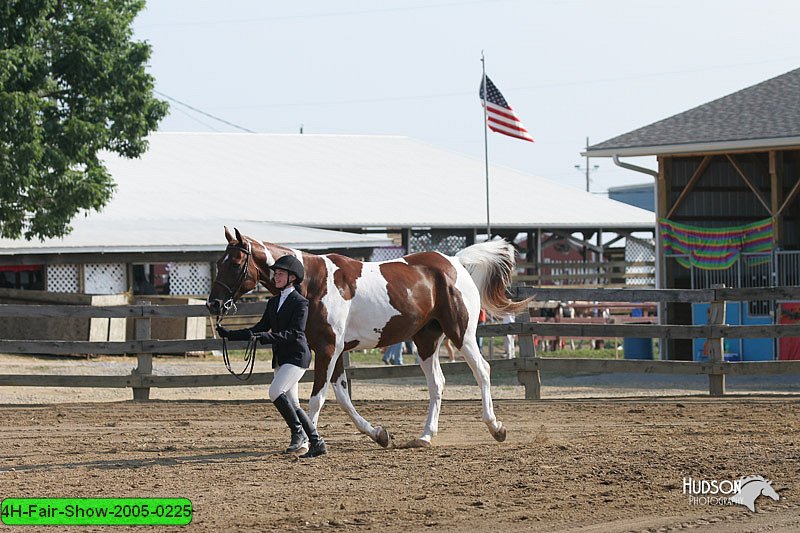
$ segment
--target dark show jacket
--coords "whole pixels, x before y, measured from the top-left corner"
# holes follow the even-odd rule
[[[278,309],[280,294],[269,299],[264,313],[258,323],[252,327],[241,330],[231,331],[230,340],[247,340],[253,334],[267,332],[262,339],[262,344],[271,344],[273,351],[272,366],[291,364],[303,368],[309,368],[311,361],[311,354],[305,334],[309,303],[296,289],[295,290],[288,294],[282,306]]]

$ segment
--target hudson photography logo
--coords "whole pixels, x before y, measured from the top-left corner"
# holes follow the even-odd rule
[[[683,489],[683,494],[688,495],[690,504],[697,505],[742,505],[748,508],[751,512],[755,512],[755,502],[759,496],[763,495],[777,501],[780,497],[771,484],[772,482],[762,476],[752,475],[733,480],[697,479],[690,477],[684,477],[682,485]]]

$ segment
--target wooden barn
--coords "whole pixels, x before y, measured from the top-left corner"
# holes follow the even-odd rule
[[[797,69],[649,125],[589,147],[585,155],[592,157],[612,157],[618,165],[654,175],[656,217],[659,221],[657,265],[658,286],[664,288],[706,288],[720,283],[732,287],[788,286],[800,283],[800,74]],[[729,324],[767,324],[796,313],[796,304],[789,302],[730,302],[727,311]],[[731,359],[758,360],[780,356],[781,348],[769,339],[730,339],[726,345]],[[662,312],[667,322],[678,324],[705,323],[705,307],[687,304],[672,304]],[[669,354],[676,359],[702,358],[702,342],[672,340],[669,344]],[[657,156],[658,170],[652,171],[623,162],[620,157]]]

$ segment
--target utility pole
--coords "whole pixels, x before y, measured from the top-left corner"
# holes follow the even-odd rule
[[[588,151],[589,147],[589,139],[590,138],[586,137],[586,164],[584,169],[579,165],[575,165],[575,168],[580,171],[585,171],[586,181],[586,191],[590,193],[590,173],[599,169],[599,165],[590,166],[589,159]]]

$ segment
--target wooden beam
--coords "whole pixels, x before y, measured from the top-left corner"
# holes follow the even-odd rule
[[[565,231],[559,230],[553,230],[553,234],[558,235],[571,242],[580,246],[584,246],[589,249],[595,252],[601,252],[602,250],[587,240],[579,239],[575,237],[569,233]]]
[[[617,231],[617,236],[613,238],[607,242],[603,244],[604,249],[609,249],[612,245],[621,240],[627,237],[631,237],[629,232],[625,232]]]
[[[764,287],[713,289],[695,289],[691,290],[677,289],[596,289],[574,288],[555,288],[512,286],[508,291],[516,300],[534,296],[537,300],[574,301],[638,302],[706,303],[719,299],[736,301],[777,300],[789,301],[800,300],[800,287],[796,286],[778,287]]]
[[[793,187],[776,214],[775,215],[776,217],[781,216],[786,207],[792,203],[797,196],[800,191],[800,180],[799,178]]]
[[[210,315],[204,305],[155,305],[151,306],[133,305],[105,306],[75,305],[38,305],[16,304],[0,304],[0,317],[14,317],[18,316],[48,318],[120,318],[163,317],[205,317]],[[266,302],[238,303],[236,316],[260,316],[266,306]]]
[[[685,199],[691,192],[699,179],[700,179],[712,160],[712,156],[708,155],[703,158],[703,159],[699,165],[667,214],[665,218],[670,219]]]
[[[782,175],[780,168],[779,154],[774,150],[769,151],[769,168],[771,200],[771,213],[773,213],[773,227],[775,243],[780,246],[783,240],[783,225],[782,221],[778,215],[780,211],[781,202],[783,190]]]
[[[771,216],[774,216],[774,213],[770,207],[769,203],[766,200],[759,189],[755,186],[742,170],[730,154],[726,154],[726,157],[743,180],[755,195],[759,201]]]
[[[658,166],[658,174],[656,178],[655,194],[656,224],[654,230],[655,254],[655,284],[657,288],[662,289],[666,288],[668,284],[667,280],[669,273],[663,246],[661,229],[658,223],[662,218],[666,218],[668,196],[667,177],[672,174],[668,170],[671,166],[672,158],[657,156]],[[670,345],[662,337],[659,341],[659,359],[664,360],[669,358]],[[660,324],[667,323],[668,305],[664,302],[659,302],[657,314]]]

